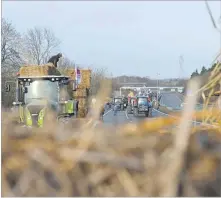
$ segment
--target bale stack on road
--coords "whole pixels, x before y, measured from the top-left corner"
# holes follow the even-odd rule
[[[77,90],[73,92],[73,98],[78,100],[79,102],[79,109],[78,116],[81,117],[85,117],[88,111],[88,91],[90,90],[91,84],[91,70],[81,69],[81,83],[77,86]],[[75,80],[75,75],[76,77],[75,70],[73,69],[68,69],[67,72],[68,75],[72,77],[70,78],[73,80]]]

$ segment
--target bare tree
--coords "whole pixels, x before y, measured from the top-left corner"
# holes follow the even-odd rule
[[[91,86],[91,94],[93,95],[97,94],[98,90],[99,91],[101,85],[101,81],[102,82],[106,79],[108,78],[108,74],[107,69],[103,68],[98,68],[100,69],[96,68],[98,69],[93,69],[92,71]]]
[[[33,64],[38,64],[38,65],[46,63],[55,51],[59,45],[60,43],[59,39],[56,38],[53,32],[49,29],[45,28],[40,28],[36,27],[32,29],[30,29],[28,30],[26,35],[24,37],[24,41],[25,53],[26,61],[30,62]]]
[[[74,68],[75,66],[75,62],[71,60],[67,57],[62,57],[59,62],[58,65],[59,68],[63,69]]]
[[[21,57],[22,51],[21,52],[22,46],[22,41],[21,36],[16,30],[12,23],[7,20],[3,18],[2,20],[1,39],[1,67],[2,77],[1,82],[2,104],[5,107],[11,106],[13,101],[14,101],[15,85],[13,82],[15,79],[15,75],[17,71],[18,71],[20,66],[23,62],[22,55]],[[7,81],[11,81],[12,83],[11,92],[5,92],[5,84]]]
[[[13,68],[18,69],[18,68],[22,61],[22,59],[20,55],[21,43],[21,37],[20,35],[13,26],[12,23],[9,22],[3,18],[2,21],[1,40],[1,62],[3,71],[7,72]]]

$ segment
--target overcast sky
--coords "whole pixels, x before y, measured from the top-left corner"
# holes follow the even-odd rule
[[[196,68],[200,69],[203,65],[208,66],[216,55],[221,47],[221,36],[213,27],[205,5],[205,1],[195,1],[197,2],[185,1],[181,2],[177,1],[158,1],[154,2],[148,1],[123,1],[119,2],[113,1],[35,1],[4,1],[2,4],[2,13],[5,18],[11,21],[19,32],[25,32],[27,29],[35,26],[51,28],[55,34],[62,42],[60,50],[63,54],[74,60],[78,64],[95,67],[106,67],[114,76],[119,75],[134,75],[156,77],[157,73],[160,73],[161,78],[180,77],[179,60],[179,56],[182,55],[184,60],[182,76],[189,76]],[[221,4],[219,1],[214,2],[208,1],[216,21],[220,18]]]

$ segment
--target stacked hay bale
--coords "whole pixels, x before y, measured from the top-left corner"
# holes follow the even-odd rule
[[[20,76],[38,76],[55,75],[61,75],[61,74],[53,64],[47,63],[49,64],[41,65],[34,65],[22,66],[20,69]]]
[[[78,108],[79,106],[78,113],[78,117],[80,117],[81,118],[86,116],[88,109],[88,92],[91,86],[91,70],[83,69],[81,69],[81,82],[78,86],[76,91],[73,91],[73,98],[79,101],[79,103]],[[67,71],[67,75],[71,77],[71,80],[75,80],[75,70],[73,69],[68,69]]]

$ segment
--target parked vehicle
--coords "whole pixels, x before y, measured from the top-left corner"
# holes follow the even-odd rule
[[[118,110],[124,110],[124,104],[123,106],[124,102],[123,104],[123,98],[121,97],[116,97],[113,99],[113,103],[114,107],[117,106],[117,108],[121,108]]]

